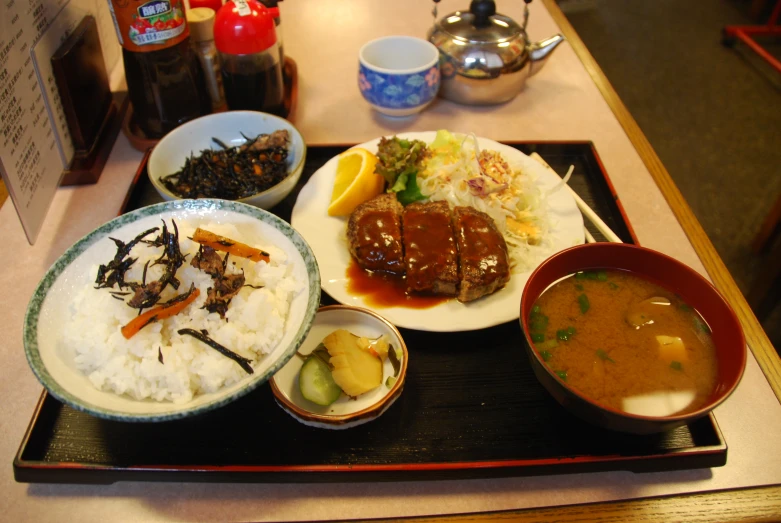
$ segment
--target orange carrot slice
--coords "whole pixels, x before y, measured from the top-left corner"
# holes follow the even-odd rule
[[[249,259],[256,262],[263,261],[269,262],[269,254],[263,251],[233,240],[199,228],[198,227],[193,235],[192,240],[200,244],[205,245],[219,251],[227,252],[233,255]]]
[[[173,303],[153,308],[131,320],[128,324],[121,328],[121,333],[128,340],[146,326],[154,322],[168,318],[179,313],[196,299],[200,293],[199,289],[193,288],[188,295],[181,295],[173,299]],[[178,301],[174,301],[183,296],[185,297]]]

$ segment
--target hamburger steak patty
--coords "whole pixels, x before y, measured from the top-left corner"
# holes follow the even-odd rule
[[[460,302],[469,302],[499,290],[510,280],[510,267],[506,241],[490,216],[473,208],[460,206],[451,210],[447,202],[443,201],[410,204],[405,208],[399,203],[395,194],[382,194],[358,206],[349,218],[347,233],[350,252],[361,268],[373,271],[381,271],[406,276],[407,291],[456,296]]]
[[[404,274],[404,261],[402,240],[401,219],[403,209],[395,194],[382,194],[359,205],[350,216],[348,223],[347,234],[350,252],[360,266],[365,269],[375,271],[382,271],[398,274]]]
[[[449,205],[444,201],[422,203],[412,203],[405,207],[402,217],[407,290],[448,295],[456,295],[458,282],[457,265],[457,251],[451,223],[451,215]]]
[[[453,228],[459,253],[459,276],[460,284],[457,299],[462,302],[469,302],[496,291],[507,283],[510,278],[509,259],[505,239],[497,228],[494,221],[489,215],[469,207],[455,207],[453,211]]]

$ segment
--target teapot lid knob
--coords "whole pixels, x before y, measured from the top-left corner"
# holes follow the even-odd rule
[[[470,11],[474,16],[474,20],[473,25],[477,28],[487,27],[490,23],[488,19],[496,13],[496,8],[494,0],[472,0],[470,7]]]

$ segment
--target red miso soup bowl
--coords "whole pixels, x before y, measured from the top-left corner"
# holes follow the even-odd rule
[[[729,397],[740,381],[746,364],[746,344],[737,316],[721,294],[706,280],[691,268],[668,256],[652,250],[632,245],[612,243],[596,243],[577,246],[560,252],[544,261],[531,275],[524,289],[521,303],[520,320],[526,339],[526,350],[537,379],[562,406],[585,421],[607,429],[637,434],[648,434],[666,431],[689,423],[704,416]],[[529,327],[529,315],[538,299],[550,285],[571,274],[596,269],[612,269],[629,271],[680,296],[683,301],[696,309],[711,329],[717,360],[717,375],[716,384],[705,405],[696,411],[665,416],[651,416],[632,414],[601,405],[568,385],[547,366],[538,352],[534,350]]]

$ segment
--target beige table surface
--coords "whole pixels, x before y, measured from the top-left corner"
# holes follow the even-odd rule
[[[781,406],[751,353],[742,383],[730,399],[715,411],[729,449],[727,465],[719,468],[665,473],[635,474],[622,472],[488,480],[312,485],[278,484],[174,484],[120,483],[108,486],[19,484],[14,481],[11,464],[42,389],[26,364],[22,344],[22,327],[26,305],[41,276],[65,249],[92,229],[115,216],[141,157],[121,135],[98,185],[58,190],[36,245],[29,245],[10,201],[0,209],[0,288],[4,305],[0,323],[0,355],[4,364],[0,384],[0,454],[5,465],[0,472],[0,521],[158,521],[297,520],[382,517],[464,513],[562,505],[781,484]],[[360,96],[356,81],[357,51],[370,38],[394,34],[424,35],[431,23],[431,3],[411,0],[398,1],[292,0],[281,5],[286,51],[298,63],[300,98],[295,122],[309,144],[361,142],[385,134],[446,128],[501,140],[592,140],[618,192],[641,243],[682,260],[704,274],[704,268],[627,135],[568,43],[561,45],[544,69],[529,81],[524,92],[506,105],[483,108],[460,106],[439,99],[422,115],[401,120],[389,120],[372,113]],[[530,37],[537,40],[559,31],[543,4],[536,3],[531,6]],[[498,11],[520,20],[521,1],[498,2]],[[441,1],[440,16],[464,6],[465,1]]]

